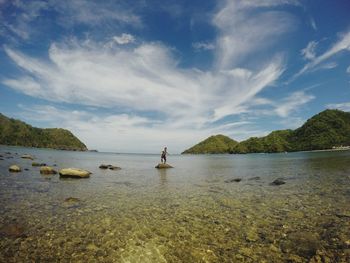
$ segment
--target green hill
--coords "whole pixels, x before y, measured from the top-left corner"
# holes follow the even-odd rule
[[[326,110],[309,119],[306,123],[299,128],[295,130],[292,137],[290,141],[292,148],[297,151],[306,150],[314,150],[329,149],[335,146],[339,146],[343,145],[350,146],[350,112],[346,112],[338,110]]]
[[[222,135],[214,135],[216,136],[211,136],[203,141],[202,141],[194,146],[184,151],[183,154],[214,154],[229,153],[230,151],[238,142],[237,142],[226,136]]]
[[[230,153],[257,153],[264,152],[268,153],[279,152],[291,151],[292,149],[290,143],[290,139],[293,133],[293,130],[280,130],[271,132],[268,136],[262,137],[252,137],[246,140],[241,142],[231,149]]]
[[[5,116],[0,113],[0,144],[5,145],[21,146],[30,147],[49,148],[67,150],[75,150],[86,151],[87,147],[76,137],[69,131],[64,129],[55,128],[47,129],[42,129],[33,127],[21,121],[9,118]]]
[[[224,153],[228,152],[233,153],[259,153],[263,152],[268,153],[279,152],[298,151],[315,150],[330,149],[333,147],[346,146],[350,146],[350,113],[338,110],[326,110],[309,119],[299,128],[295,130],[280,130],[271,132],[269,135],[262,137],[252,137],[239,143],[232,144],[221,142],[220,148],[226,150],[219,153]],[[213,136],[184,152],[185,153],[211,153],[204,143]],[[189,151],[194,148],[195,148],[195,151]]]

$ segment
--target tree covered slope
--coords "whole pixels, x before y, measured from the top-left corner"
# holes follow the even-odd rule
[[[226,136],[222,135],[214,135],[216,136],[211,136],[203,141],[202,141],[194,146],[184,151],[183,154],[214,154],[229,153],[230,151],[238,142],[237,142]]]
[[[338,110],[326,110],[309,119],[299,128],[295,130],[280,130],[271,132],[269,135],[262,137],[252,137],[239,143],[225,136],[226,140],[221,140],[214,138],[217,136],[212,136],[200,143],[185,151],[184,153],[191,153],[195,154],[204,153],[259,153],[263,152],[267,153],[291,151],[298,151],[315,150],[330,149],[333,147],[346,146],[350,146],[350,113]]]
[[[84,143],[83,143],[69,131],[64,129],[54,128],[46,129],[36,128],[21,121],[9,118],[1,114],[0,115],[0,144],[5,145],[9,145],[30,147],[51,148],[55,149],[72,150],[78,150],[83,151],[87,150],[87,148]]]

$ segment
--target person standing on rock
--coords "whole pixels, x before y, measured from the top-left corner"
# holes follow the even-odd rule
[[[168,154],[167,149],[167,147],[165,147],[161,154],[161,163],[165,163],[164,164],[166,163],[166,158]]]

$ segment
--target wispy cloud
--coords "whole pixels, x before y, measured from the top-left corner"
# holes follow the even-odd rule
[[[276,106],[275,110],[276,114],[280,116],[281,117],[288,117],[291,112],[296,111],[303,105],[307,103],[315,98],[312,94],[307,94],[303,91],[296,91],[298,92],[294,92],[289,96],[284,99],[279,103]]]
[[[316,55],[315,49],[316,49],[318,43],[316,41],[312,41],[308,43],[308,44],[305,48],[301,50],[301,55],[307,60],[311,60],[315,59]]]
[[[194,42],[193,44],[192,42],[192,47],[197,51],[207,50],[211,50],[215,49],[215,47],[214,43],[208,42]]]
[[[129,43],[133,43],[135,41],[135,37],[133,35],[125,33],[121,34],[123,35],[118,36],[114,36],[113,39],[115,42],[121,45],[127,44]]]
[[[311,17],[310,20],[310,24],[312,28],[316,31],[318,30],[316,23],[314,19],[314,18]]]
[[[0,21],[3,25],[4,29],[3,35],[13,35],[23,40],[28,40],[34,34],[40,33],[41,28],[37,28],[38,24],[33,24],[39,19],[43,19],[45,12],[50,12],[50,16],[56,16],[55,22],[70,29],[77,25],[87,25],[91,27],[96,27],[103,28],[107,26],[115,28],[119,25],[131,25],[135,27],[142,27],[142,23],[140,17],[134,13],[131,9],[122,4],[123,1],[100,1],[76,0],[72,1],[66,0],[48,0],[50,1],[38,0],[27,1],[22,0],[6,1],[2,4],[6,8],[6,12],[0,12]]]
[[[330,47],[327,51],[322,54],[318,56],[316,56],[309,62],[295,75],[294,75],[292,79],[294,79],[316,67],[318,65],[332,57],[340,52],[345,51],[350,51],[350,31],[348,31],[340,36],[339,40]]]
[[[343,103],[337,103],[333,104],[329,104],[325,107],[332,109],[337,109],[345,111],[350,111],[350,102],[347,102]]]
[[[346,72],[350,74],[350,65],[346,70]]]
[[[52,43],[48,51],[48,58],[38,58],[26,55],[13,48],[5,47],[5,52],[22,71],[18,77],[2,79],[3,84],[27,95],[58,103],[63,102],[71,106],[77,105],[91,107],[103,108],[113,113],[101,116],[87,112],[77,112],[77,119],[73,122],[62,120],[68,128],[78,132],[88,142],[98,143],[99,138],[114,138],[116,149],[131,149],[130,143],[150,148],[158,147],[159,141],[171,141],[175,147],[189,146],[194,142],[214,132],[225,131],[229,134],[243,136],[259,132],[256,128],[248,129],[249,123],[226,122],[220,123],[225,117],[248,111],[252,107],[272,104],[269,100],[257,96],[261,91],[276,83],[285,70],[283,55],[273,53],[266,57],[255,61],[254,67],[247,67],[242,59],[268,47],[285,33],[293,28],[294,17],[285,12],[271,10],[276,6],[287,4],[298,4],[294,1],[264,0],[266,1],[225,1],[213,18],[213,24],[217,27],[218,37],[215,43],[215,56],[213,66],[204,72],[194,67],[183,68],[173,48],[158,42],[145,42],[139,41],[130,46],[123,45],[109,45],[110,41],[97,41],[88,38],[84,40],[73,39]],[[285,105],[275,112],[280,116],[287,116],[298,104],[291,99],[284,101]],[[133,36],[125,34],[113,39],[120,44],[125,44],[133,41]],[[78,22],[85,23],[84,16],[94,9],[90,6],[76,18]],[[66,114],[55,108],[45,108],[53,117]],[[86,1],[76,1],[73,10]],[[299,103],[303,96],[298,96]]]
[[[270,10],[268,8],[266,12],[255,12],[262,7],[267,8],[285,4],[296,4],[296,1],[280,1],[276,0],[260,1],[232,1],[226,0],[219,12],[214,16],[213,23],[216,27],[220,29],[220,33],[216,43],[217,49],[217,68],[228,69],[238,65],[249,56],[264,50],[269,47],[281,36],[285,33],[293,29],[295,25],[295,20],[293,16],[286,12]]]

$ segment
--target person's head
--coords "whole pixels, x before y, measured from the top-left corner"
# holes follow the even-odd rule
[[[167,147],[164,147],[164,151],[168,150],[167,149]]]

